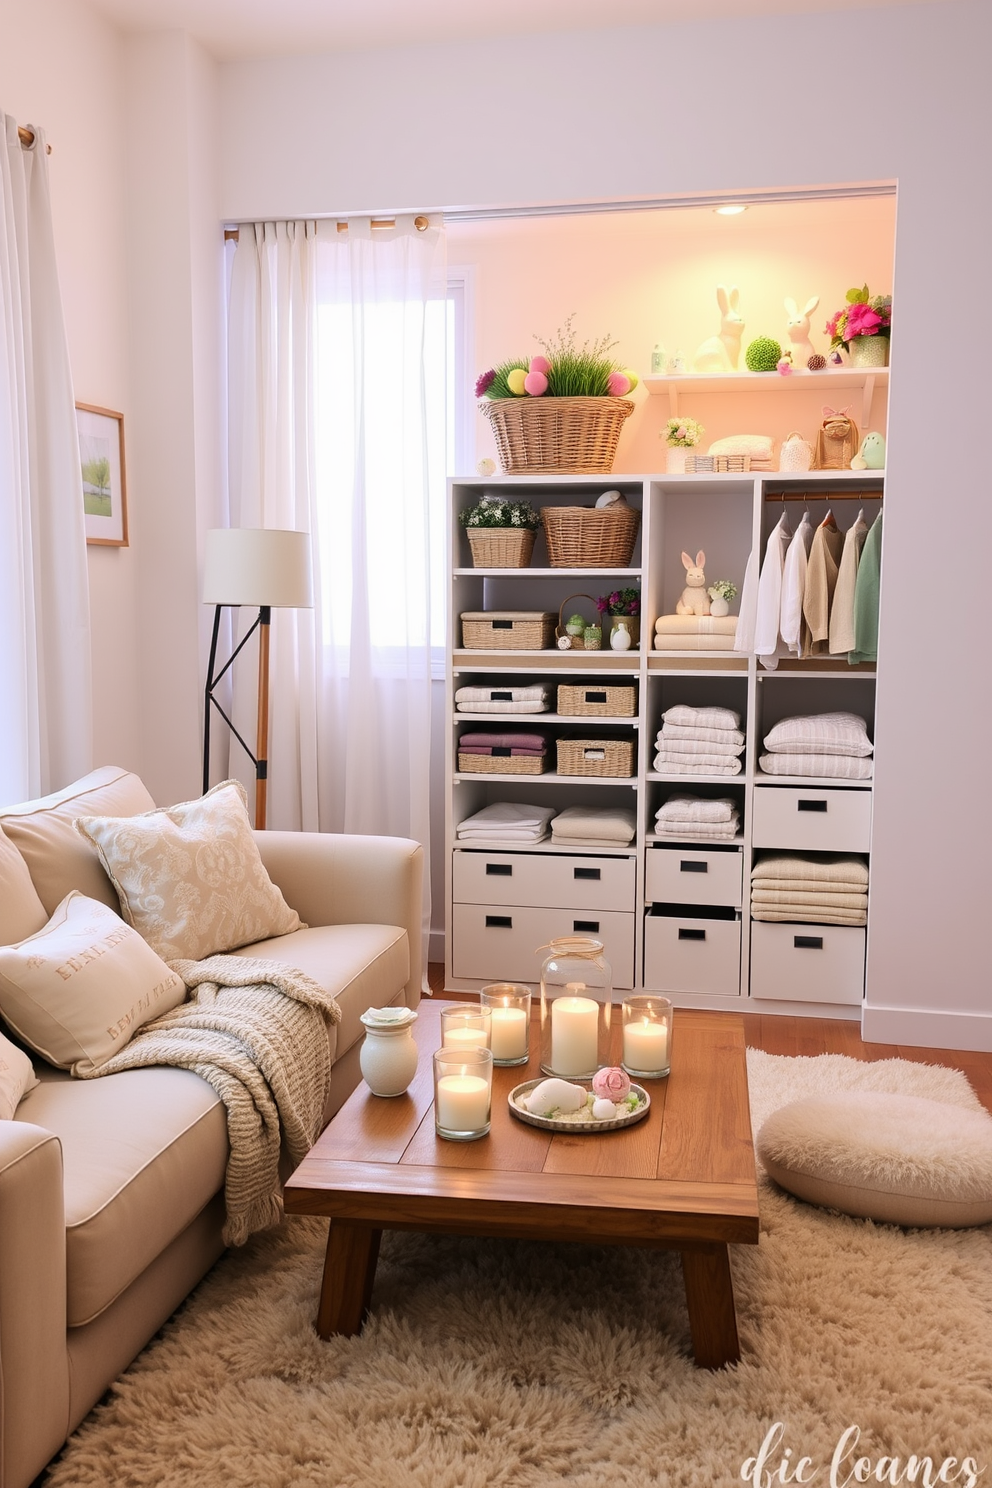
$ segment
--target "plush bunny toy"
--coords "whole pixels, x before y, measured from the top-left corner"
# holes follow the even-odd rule
[[[689,554],[683,551],[681,557],[686,573],[686,586],[676,605],[676,614],[682,616],[705,616],[710,614],[710,600],[705,585],[704,565],[705,561],[705,551],[698,550],[694,563]]]
[[[796,302],[790,298],[783,300],[788,315],[787,332],[790,341],[793,364],[798,370],[806,368],[810,357],[815,354],[815,348],[809,338],[810,316],[819,304],[819,296],[814,296],[808,300],[801,315]]]

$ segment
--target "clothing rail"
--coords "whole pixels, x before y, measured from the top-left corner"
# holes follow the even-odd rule
[[[18,126],[17,132],[21,145],[25,148],[31,148],[35,141],[35,135],[33,131],[22,126]],[[49,143],[46,147],[46,154],[52,154],[52,147]]]
[[[813,500],[826,501],[830,503],[847,500],[872,500],[883,501],[883,490],[839,491],[834,490],[786,491],[773,493],[765,492],[765,502],[799,502]]]
[[[373,229],[390,229],[396,227],[395,218],[372,218],[370,224]],[[418,231],[425,231],[429,225],[429,217],[419,214],[414,220],[414,225]],[[224,241],[239,241],[239,228],[229,228],[224,230]],[[337,233],[343,233],[348,231],[349,224],[347,220],[338,220],[336,224]]]

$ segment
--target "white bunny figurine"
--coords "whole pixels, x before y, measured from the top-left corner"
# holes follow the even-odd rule
[[[710,614],[710,599],[705,586],[704,566],[705,562],[705,551],[698,550],[694,563],[689,554],[683,551],[681,557],[686,573],[686,585],[676,605],[676,614],[682,616],[705,616]]]
[[[810,316],[819,304],[819,296],[813,296],[807,302],[801,315],[796,302],[791,298],[785,298],[784,303],[788,315],[787,334],[791,344],[793,364],[797,369],[805,369],[811,356],[815,355],[815,348],[809,338]]]
[[[705,373],[734,371],[738,368],[744,322],[739,312],[739,289],[734,285],[729,291],[722,285],[717,287],[717,299],[721,314],[721,329],[719,334],[704,341],[697,349],[693,358],[693,371]]]

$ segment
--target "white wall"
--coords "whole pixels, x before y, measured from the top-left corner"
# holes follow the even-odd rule
[[[986,612],[978,584],[943,587],[942,538],[969,555],[989,552],[992,523],[982,442],[992,386],[985,336],[968,326],[973,296],[984,283],[990,222],[983,160],[992,134],[992,96],[986,78],[992,19],[986,0],[849,13],[759,18],[232,64],[221,68],[222,208],[226,218],[672,195],[897,180],[896,296],[881,641],[867,1034],[872,1038],[992,1048],[992,1016],[984,926],[990,883],[985,847],[992,810],[980,774],[987,728],[980,644]],[[952,465],[944,465],[934,428],[942,416],[954,425]],[[938,751],[934,731],[950,721],[953,743]],[[951,309],[951,351],[937,331]]]
[[[120,36],[105,19],[77,0],[0,0],[0,107],[23,124],[34,122],[44,129],[51,147],[50,166],[56,245],[76,400],[124,412],[127,474],[132,477],[127,301],[122,289],[127,277],[125,230],[123,51]],[[88,554],[92,623],[94,710],[93,761],[141,767],[136,697],[139,655],[133,620],[138,582],[138,548],[89,547]],[[131,513],[140,502],[140,488],[131,484]]]

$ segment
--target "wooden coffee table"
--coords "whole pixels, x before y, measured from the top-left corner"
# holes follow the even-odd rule
[[[395,1099],[376,1098],[362,1082],[285,1186],[286,1213],[331,1217],[316,1327],[321,1337],[358,1334],[370,1305],[381,1233],[384,1229],[676,1249],[681,1256],[695,1362],[716,1369],[741,1357],[727,1245],[759,1241],[758,1200],[748,1101],[743,1023],[740,1015],[676,1010],[672,1072],[666,1080],[646,1082],[653,1103],[646,1119],[626,1129],[600,1134],[553,1133],[524,1124],[510,1114],[506,1096],[517,1083],[539,1076],[539,1030],[535,1012],[529,1065],[494,1070],[492,1126],[489,1136],[471,1143],[448,1142],[435,1136],[431,1055],[440,1044],[439,1017],[442,1002],[424,1000],[414,1027],[421,1058],[409,1092]],[[614,1061],[619,1062],[619,1008],[613,1009]]]

